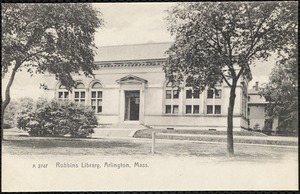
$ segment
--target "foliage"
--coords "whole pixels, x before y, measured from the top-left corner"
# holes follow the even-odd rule
[[[34,99],[27,97],[23,97],[25,98],[21,98],[14,100],[10,103],[5,111],[4,120],[4,128],[9,128],[16,127],[17,125],[17,119],[18,115],[28,111],[32,110],[34,101],[32,100]]]
[[[175,41],[167,53],[169,57],[168,63],[163,67],[166,75],[175,85],[179,85],[185,81],[190,85],[202,91],[207,88],[213,88],[219,82],[225,82],[230,88],[230,93],[228,115],[228,150],[229,154],[233,154],[233,112],[235,101],[235,92],[238,81],[241,77],[247,81],[252,79],[250,68],[254,61],[258,59],[267,60],[272,52],[285,52],[294,41],[297,40],[297,3],[295,2],[229,2],[218,3],[214,2],[195,2],[191,3],[179,3],[168,11],[168,29],[175,38]]]
[[[63,136],[67,134],[71,135],[71,137],[86,137],[93,132],[93,127],[97,124],[97,120],[94,111],[88,107],[74,102],[66,101],[61,101],[53,100],[49,102],[43,100],[39,100],[36,104],[34,109],[23,114],[19,116],[18,121],[18,127],[28,131],[30,135],[35,136]]]
[[[285,130],[291,130],[291,127],[296,129],[298,126],[292,126],[292,123],[298,121],[298,69],[297,50],[293,47],[288,55],[278,61],[271,74],[269,78],[269,83],[266,83],[261,93],[266,99],[269,103],[267,106],[267,115],[272,118],[277,117],[279,118],[279,124],[278,129]]]
[[[65,85],[70,86],[74,85],[71,75],[72,72],[79,72],[81,69],[85,75],[90,75],[95,67],[93,63],[94,34],[97,28],[103,26],[103,20],[97,16],[101,13],[97,11],[90,5],[88,4],[2,4],[2,75],[8,72],[9,66],[17,67],[23,65],[29,73],[42,73],[46,71],[55,74],[58,79]]]
[[[2,79],[7,73],[11,73],[5,92],[4,98],[2,98],[2,106],[1,111],[3,124],[3,117],[6,108],[10,101],[10,90],[17,72],[25,70],[31,74],[48,72],[55,75],[56,79],[69,89],[70,89],[76,84],[72,77],[72,73],[84,74],[86,76],[91,76],[96,66],[93,62],[95,53],[94,35],[98,27],[102,27],[104,23],[100,12],[93,8],[91,4],[75,4],[71,3],[65,4],[61,3],[57,4],[10,3],[1,4],[2,28],[2,56],[1,60],[2,74]]]

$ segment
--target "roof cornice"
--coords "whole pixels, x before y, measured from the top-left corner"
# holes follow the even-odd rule
[[[159,59],[154,59],[136,60],[131,60],[113,61],[98,61],[94,63],[100,68],[112,68],[129,67],[137,67],[154,66],[161,66],[165,64],[167,59],[166,58],[163,58]]]

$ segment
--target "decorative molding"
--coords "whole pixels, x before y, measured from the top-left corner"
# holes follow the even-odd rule
[[[166,59],[154,59],[152,60],[140,60],[122,61],[115,61],[99,62],[95,62],[95,63],[99,68],[100,69],[105,68],[109,68],[132,67],[145,67],[158,66],[162,66],[166,63]]]
[[[115,81],[120,84],[121,83],[147,83],[147,80],[143,79],[133,75],[128,75],[126,76],[121,78]]]

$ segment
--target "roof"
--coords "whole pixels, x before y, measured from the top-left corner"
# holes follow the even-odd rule
[[[114,61],[135,60],[160,59],[164,59],[168,57],[165,53],[170,47],[172,43],[170,42],[162,42],[160,43],[151,43],[139,44],[125,45],[107,46],[99,47],[98,47],[97,51],[96,49],[95,62],[108,61]]]

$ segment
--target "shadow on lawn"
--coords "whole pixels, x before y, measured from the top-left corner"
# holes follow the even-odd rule
[[[63,139],[39,139],[35,140],[31,139],[31,140],[26,139],[16,140],[5,140],[5,143],[9,145],[20,147],[25,147],[30,148],[28,147],[41,148],[65,148],[63,147],[72,148],[101,148],[105,149],[112,148],[135,148],[139,147],[139,145],[134,143],[129,142],[111,141],[94,141],[90,140],[70,139],[65,138]]]

